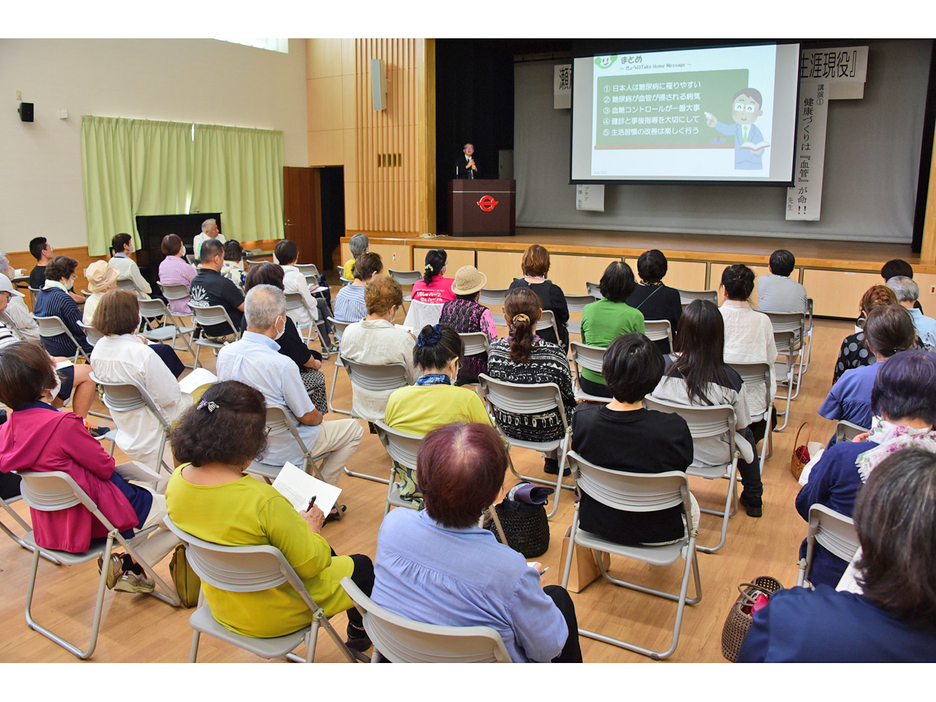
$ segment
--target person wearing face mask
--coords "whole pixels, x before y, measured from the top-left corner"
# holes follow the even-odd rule
[[[46,281],[45,287],[36,294],[33,313],[37,317],[59,317],[83,351],[89,358],[93,348],[78,323],[83,319],[83,313],[68,292],[74,283],[78,264],[76,259],[66,256],[56,256],[45,268]],[[65,333],[54,337],[42,337],[41,341],[51,356],[73,358],[77,350],[75,345]]]
[[[282,289],[264,284],[251,287],[246,296],[244,305],[247,327],[240,340],[225,346],[218,352],[217,375],[220,381],[236,380],[251,386],[263,393],[267,405],[280,405],[292,412],[299,423],[298,431],[305,445],[313,455],[329,454],[321,468],[321,474],[326,481],[336,485],[343,470],[360,443],[363,433],[361,425],[353,419],[325,421],[306,391],[297,366],[291,359],[279,353],[278,339],[286,332],[286,298]],[[290,432],[270,435],[266,453],[257,459],[266,465],[282,467],[287,461],[299,466],[303,458],[301,448]],[[338,504],[326,518],[326,522],[340,518],[347,508]]]
[[[150,284],[143,277],[137,264],[130,256],[134,251],[131,234],[121,233],[112,237],[112,247],[115,253],[107,264],[119,270],[118,280],[131,280],[136,287],[140,299],[149,299],[149,295],[152,291]]]

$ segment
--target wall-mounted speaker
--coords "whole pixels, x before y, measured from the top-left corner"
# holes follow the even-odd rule
[[[373,105],[373,109],[378,111],[386,109],[387,105],[386,96],[387,89],[386,76],[386,68],[384,60],[380,59],[371,59],[371,74]]]
[[[34,103],[21,102],[18,109],[20,116],[22,122],[34,122]]]

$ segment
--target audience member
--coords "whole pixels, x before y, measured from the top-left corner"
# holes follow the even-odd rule
[[[238,337],[235,330],[240,327],[244,305],[244,297],[235,284],[220,274],[223,264],[223,245],[215,239],[206,240],[201,246],[201,267],[193,279],[190,290],[191,294],[189,304],[190,308],[206,308],[210,306],[220,306],[224,308],[234,325],[233,329],[225,322],[208,326],[202,330],[206,338],[217,343],[234,341]]]
[[[318,352],[311,350],[303,340],[292,320],[287,315],[285,333],[275,341],[279,348],[279,353],[293,360],[298,369],[305,388],[314,405],[324,416],[328,411],[327,394],[324,375],[322,371],[322,356]],[[283,268],[275,263],[265,262],[260,265],[251,267],[247,274],[245,285],[246,292],[258,285],[271,285],[283,291]],[[246,320],[241,320],[241,332],[246,331]]]
[[[348,645],[361,652],[370,646],[360,616],[339,583],[343,577],[349,577],[367,594],[373,586],[373,566],[370,559],[364,555],[337,556],[320,532],[326,517],[317,505],[299,513],[275,488],[243,473],[255,456],[262,455],[267,439],[265,424],[266,410],[263,393],[240,382],[219,382],[208,389],[199,403],[185,413],[171,434],[174,453],[182,465],[172,474],[167,491],[168,514],[176,526],[197,538],[227,546],[276,546],[302,580],[309,595],[328,617],[348,611]],[[235,592],[218,589],[203,581],[201,591],[215,618],[234,633],[261,638],[284,636],[309,625],[315,616],[289,582],[258,592]]]
[[[30,273],[29,280],[29,287],[35,290],[41,290],[46,285],[45,268],[55,258],[54,251],[52,246],[45,237],[36,237],[30,241],[29,249],[32,255],[37,259],[38,265],[34,267]],[[78,304],[82,304],[85,300],[84,296],[74,292],[70,287],[66,292]]]
[[[92,262],[85,271],[85,276],[88,282],[88,289],[91,294],[86,300],[83,309],[82,323],[88,326],[93,326],[93,320],[95,312],[102,297],[111,290],[116,289],[119,272],[115,267],[111,266],[104,260]]]
[[[24,340],[40,342],[40,336],[37,323],[24,300],[24,295],[18,291],[12,281],[15,276],[15,271],[10,264],[8,259],[4,253],[0,252],[0,280],[7,279],[0,287],[0,291],[6,291],[10,293],[7,306],[5,310],[8,321]]]
[[[642,399],[658,385],[666,366],[660,350],[642,334],[634,332],[619,336],[607,347],[601,370],[613,397],[608,404],[582,403],[573,414],[572,449],[589,462],[609,470],[637,473],[685,472],[693,460],[693,441],[686,421],[681,416],[645,409]],[[581,489],[580,524],[583,530],[619,544],[630,545],[665,543],[681,539],[686,533],[682,507],[676,506],[653,512],[626,512],[610,507]],[[698,515],[693,514],[693,523],[698,525]]]
[[[367,315],[367,309],[365,301],[365,290],[368,283],[372,281],[375,275],[379,275],[383,270],[383,265],[379,254],[366,252],[357,259],[353,268],[354,281],[349,285],[343,286],[338,292],[334,300],[335,319],[339,321],[355,323],[364,319]]]
[[[846,371],[831,389],[817,412],[826,419],[845,420],[862,427],[870,428],[872,417],[871,397],[875,379],[884,362],[899,353],[913,347],[915,339],[913,322],[908,312],[898,305],[884,305],[873,308],[869,313],[865,328],[865,344],[877,360],[873,365],[863,366]]]
[[[193,252],[195,259],[201,260],[201,245],[208,240],[214,240],[223,246],[225,239],[224,235],[220,233],[216,220],[212,218],[204,221],[201,227],[201,232],[194,237],[193,242]]]
[[[765,315],[753,310],[748,300],[753,292],[755,276],[753,270],[741,264],[725,267],[722,276],[721,285],[724,301],[719,310],[723,318],[725,334],[724,363],[765,363],[770,366],[771,384],[769,397],[771,404],[776,396],[776,381],[774,364],[778,356],[771,320]],[[750,415],[759,416],[767,410],[765,394],[760,387],[746,385],[742,390]],[[767,429],[765,421],[756,423],[751,427],[756,441],[763,439]]]
[[[493,415],[508,437],[527,441],[542,442],[562,439],[565,434],[563,419],[557,412],[564,412],[567,425],[571,423],[572,413],[576,406],[572,376],[565,352],[556,344],[544,340],[536,334],[536,323],[541,317],[541,300],[530,288],[516,288],[507,293],[503,306],[505,319],[509,326],[509,336],[492,344],[487,362],[487,373],[491,378],[517,384],[555,383],[559,389],[562,405],[561,410],[540,414],[515,414],[492,407]],[[556,475],[559,469],[559,455],[557,449],[543,454],[545,460],[544,473]],[[570,473],[567,466],[563,474]]]
[[[457,299],[443,303],[439,323],[451,326],[457,333],[471,333],[484,332],[490,344],[497,340],[497,333],[492,314],[487,307],[477,302],[481,289],[487,285],[487,277],[473,266],[464,266],[457,271],[451,288]],[[476,383],[480,374],[489,372],[487,354],[480,353],[464,357],[455,385],[462,385]]]
[[[405,364],[409,383],[413,382],[420,375],[413,359],[416,342],[410,331],[394,326],[393,320],[402,304],[403,292],[398,282],[389,276],[377,276],[364,288],[367,315],[362,321],[349,325],[341,337],[340,357],[370,365]],[[370,422],[384,420],[387,403],[393,390],[378,391],[362,388],[352,377],[352,413]],[[370,254],[363,254],[360,260],[364,260]]]
[[[11,343],[21,340],[15,330],[7,325],[6,321],[8,318],[5,313],[6,313],[12,300],[22,298],[23,294],[18,291],[7,276],[0,274],[0,348]]]
[[[298,261],[299,251],[295,242],[285,239],[278,242],[274,250],[274,255],[278,263],[283,267],[285,293],[298,293],[303,299],[304,307],[289,311],[289,315],[300,329],[316,324],[319,333],[323,354],[338,351],[338,343],[332,343],[330,338],[331,330],[327,319],[331,313],[325,300],[320,297],[313,297],[308,283],[303,273],[295,266]]]
[[[919,287],[910,277],[898,276],[887,280],[887,287],[894,291],[899,305],[908,309],[916,329],[917,334],[927,351],[936,351],[936,320],[923,315],[921,310],[915,307],[919,297]]]
[[[162,239],[161,250],[165,257],[159,264],[159,283],[167,285],[184,285],[189,289],[197,273],[196,268],[187,262],[185,256],[185,248],[180,237],[175,234],[168,234]],[[169,301],[169,308],[174,313],[187,316],[192,314],[189,304],[189,297]]]
[[[901,276],[913,279],[913,270],[909,263],[900,259],[893,259],[884,264],[881,270],[881,275],[885,283],[891,278]],[[919,301],[915,301],[914,307],[922,312],[922,308]]]
[[[770,274],[762,277],[758,280],[758,310],[782,313],[806,313],[808,309],[808,296],[805,287],[790,277],[795,268],[795,257],[790,251],[781,249],[773,252],[770,257],[768,267]]]
[[[599,282],[599,288],[603,299],[586,305],[582,312],[581,331],[580,335],[582,343],[592,346],[606,348],[619,336],[633,332],[645,333],[643,314],[627,304],[626,300],[632,295],[637,286],[631,268],[624,261],[614,261],[607,267]],[[579,381],[581,388],[587,394],[603,397],[612,397],[611,392],[601,374],[582,368]]]
[[[126,482],[115,471],[115,461],[85,429],[81,418],[73,413],[56,411],[51,403],[61,382],[48,355],[37,343],[18,342],[0,349],[0,400],[14,411],[0,430],[0,471],[32,470],[41,472],[62,471],[71,476],[125,538],[132,538],[134,530],[160,525],[166,513],[164,497],[147,488]],[[67,509],[48,512],[30,508],[34,539],[40,547],[82,554],[90,548],[92,540],[108,537],[107,529],[80,503]],[[155,582],[127,555],[112,554],[106,581],[107,587],[124,592],[153,592]],[[135,547],[142,558],[152,566],[165,557],[178,541],[171,533],[159,530]]]
[[[569,340],[567,325],[569,318],[568,306],[562,289],[546,278],[550,267],[550,259],[548,251],[540,245],[531,245],[524,253],[521,260],[522,279],[515,279],[508,288],[528,287],[536,293],[541,302],[542,309],[552,311],[554,316],[559,336],[551,329],[543,329],[541,336],[545,341],[561,345],[564,351],[568,352]]]
[[[861,552],[857,565],[862,594],[833,591],[829,585],[819,584],[814,591],[797,587],[775,593],[765,607],[756,612],[738,655],[738,662],[865,663],[936,662],[936,520],[936,457],[931,451],[908,448],[893,453],[878,464],[859,493],[853,514]]]
[[[426,436],[417,457],[417,475],[425,493],[425,512],[395,509],[384,518],[378,537],[372,600],[393,613],[421,622],[459,627],[480,626],[492,627],[498,632],[514,662],[582,662],[574,604],[566,591],[557,585],[542,587],[539,564],[530,567],[521,554],[497,542],[492,533],[476,526],[481,515],[501,494],[508,464],[507,448],[495,430],[481,424],[458,424],[445,425]]]
[[[46,285],[36,295],[33,314],[37,317],[59,317],[74,339],[86,355],[90,356],[92,348],[78,322],[82,320],[83,315],[75,301],[68,293],[76,279],[77,260],[66,256],[57,256],[45,267]],[[74,358],[77,348],[64,332],[54,337],[42,337],[42,342],[51,355]]]
[[[224,243],[224,261],[222,266],[221,275],[229,279],[243,292],[246,273],[244,269],[244,258],[243,249],[240,243],[235,240],[229,240]]]
[[[352,258],[345,262],[343,266],[343,277],[347,280],[353,280],[353,269],[356,262],[360,256],[368,251],[369,243],[368,237],[362,233],[357,233],[350,238],[349,246]]]
[[[130,256],[134,251],[131,234],[121,233],[114,236],[112,240],[112,248],[114,253],[108,264],[119,271],[118,280],[131,280],[136,288],[139,299],[149,299],[149,295],[152,291],[150,284],[142,275],[136,263]]]
[[[873,364],[877,361],[875,356],[866,346],[864,328],[868,312],[876,306],[897,304],[896,295],[886,285],[875,285],[868,289],[863,295],[859,305],[859,315],[860,329],[843,340],[833,376],[833,385],[839,380],[845,371]]]
[[[749,427],[751,419],[743,391],[743,381],[738,373],[724,363],[724,321],[715,304],[707,300],[694,300],[687,307],[681,318],[676,343],[677,352],[667,357],[664,375],[652,393],[653,398],[682,405],[701,407],[717,405],[728,405],[734,407],[736,427],[735,443],[742,455],[738,460],[738,470],[743,488],[739,500],[750,517],[762,516],[762,497],[763,489],[753,433]],[[709,468],[730,464],[732,460],[728,433],[717,436],[695,438],[693,465]]]
[[[413,385],[395,390],[388,399],[384,421],[390,427],[409,434],[423,436],[436,427],[456,422],[481,423],[490,425],[491,421],[478,394],[468,388],[454,386],[451,381],[457,377],[460,360],[464,352],[463,341],[451,327],[441,325],[426,326],[419,332],[413,352],[413,361],[421,374]],[[401,487],[400,493],[401,499],[422,506],[422,499],[413,471],[394,462],[394,470]]]
[[[240,340],[225,346],[218,352],[217,373],[219,380],[237,380],[260,390],[269,405],[280,405],[291,411],[299,423],[298,432],[312,456],[328,455],[321,467],[322,477],[331,484],[337,484],[342,471],[360,443],[363,432],[357,421],[348,419],[323,422],[323,416],[310,399],[295,363],[280,353],[276,340],[284,334],[286,323],[286,301],[283,291],[271,285],[257,285],[248,292],[245,310],[247,329]],[[281,466],[287,462],[300,465],[304,454],[290,431],[269,436],[268,450],[261,460],[268,465]],[[345,510],[344,505],[336,507],[326,519],[339,519]]]
[[[665,286],[662,281],[668,270],[668,261],[661,251],[654,249],[641,254],[637,262],[637,269],[640,282],[627,300],[627,304],[641,312],[646,320],[666,320],[670,322],[671,330],[675,342],[682,309],[681,299],[678,290]],[[668,340],[662,339],[654,342],[664,355],[672,352]]]
[[[840,442],[826,449],[817,463],[808,474],[807,481],[796,498],[796,510],[807,521],[810,506],[818,503],[846,516],[851,516],[855,498],[868,478],[868,474],[881,460],[897,450],[913,445],[936,452],[936,433],[932,430],[936,417],[936,357],[926,352],[913,349],[896,354],[885,363],[880,361],[870,368],[878,368],[871,395],[871,404],[875,415],[868,435],[862,441]],[[810,580],[814,585],[823,583],[835,587],[848,564],[816,544]],[[876,312],[889,308],[876,308],[869,316],[869,323],[873,322]],[[800,556],[805,554],[805,541]]]
[[[444,277],[446,269],[447,254],[444,249],[434,249],[426,253],[423,279],[416,282],[412,287],[411,296],[412,300],[425,303],[441,304],[455,299],[455,294],[451,291],[453,279]]]

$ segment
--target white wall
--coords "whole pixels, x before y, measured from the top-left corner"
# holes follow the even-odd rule
[[[81,115],[88,115],[176,121],[283,130],[286,166],[307,166],[307,140],[305,40],[290,40],[288,55],[209,39],[86,40],[78,39],[1,39],[0,46],[0,143],[0,251],[25,251],[32,236],[46,235],[57,248],[87,245],[84,209],[80,143]],[[21,90],[23,101],[35,103],[35,123],[20,122],[14,91]],[[59,120],[59,109],[68,109],[68,120]]]

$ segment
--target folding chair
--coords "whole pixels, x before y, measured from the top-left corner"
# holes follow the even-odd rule
[[[30,286],[28,288],[31,300],[30,309],[33,310],[35,309],[35,304],[36,296],[40,289],[33,288]]]
[[[502,306],[509,288],[498,289],[486,288],[482,288],[479,292],[478,302],[488,307],[498,305]],[[508,326],[504,318],[503,314],[492,314],[493,319],[496,326]]]
[[[346,577],[341,580],[342,586],[362,615],[364,627],[374,646],[371,662],[379,662],[382,657],[394,663],[508,663],[512,662],[501,637],[493,628],[483,626],[465,627],[444,626],[420,623],[392,613],[379,606],[366,596],[350,578]]]
[[[670,351],[674,351],[672,329],[670,320],[645,320],[645,336],[652,341],[656,341],[667,340],[669,345]]]
[[[372,365],[350,360],[339,354],[339,358],[349,377],[352,387],[352,391],[389,392],[408,385],[412,385],[415,379],[411,378],[407,367],[402,363]],[[380,478],[364,473],[351,472],[346,465],[345,473],[350,476],[384,484],[388,483],[387,479]],[[350,416],[354,418],[362,418],[352,410]]]
[[[389,275],[402,287],[411,286],[423,278],[423,274],[419,271],[412,270],[407,271],[388,269]],[[411,293],[405,293],[403,299],[405,312],[405,304],[412,301]]]
[[[550,310],[543,309],[541,319],[536,324],[536,331],[541,331],[545,329],[552,329],[556,339],[560,339],[558,328],[554,313]]]
[[[210,306],[206,307],[191,307],[196,325],[202,328],[202,336],[194,340],[196,346],[194,367],[198,369],[200,347],[208,347],[217,350],[224,347],[226,343],[211,341],[204,336],[204,328],[222,323],[226,323],[238,339],[240,338],[240,329],[234,325],[227,312],[223,306]]]
[[[575,397],[577,401],[587,401],[605,403],[609,403],[612,398],[592,395],[583,391],[580,386],[581,376],[581,367],[600,374],[602,369],[603,356],[607,348],[586,345],[579,342],[570,341],[570,352],[576,375]]]
[[[266,425],[269,436],[274,436],[289,432],[294,438],[302,452],[303,457],[298,468],[308,473],[310,468],[315,477],[324,481],[321,471],[321,465],[330,452],[316,456],[311,453],[311,447],[307,447],[298,430],[299,424],[295,416],[289,408],[278,405],[267,404],[266,409]],[[284,466],[266,464],[253,460],[244,472],[260,476],[270,485],[277,476]]]
[[[302,338],[306,344],[319,337],[316,325],[318,320],[318,312],[317,308],[309,308],[306,303],[301,294],[297,292],[286,292],[285,294],[287,309],[287,313],[299,310],[304,310],[308,315],[310,320],[306,334]],[[302,337],[301,330],[298,323],[296,325]]]
[[[297,264],[294,265],[303,275],[306,279],[313,278],[316,284],[320,275],[316,265],[314,264]]]
[[[804,343],[806,346],[806,352],[805,363],[802,372],[804,375],[808,370],[811,358],[814,326],[813,324],[814,302],[812,298],[807,298],[807,307],[805,325],[805,330]]]
[[[173,301],[183,299],[188,299],[190,296],[190,291],[187,285],[181,284],[167,284],[157,280],[157,284],[160,288],[166,300]],[[181,317],[182,316],[186,316],[174,313]]]
[[[292,661],[314,663],[319,627],[324,628],[344,656],[352,663],[357,659],[340,638],[323,611],[310,596],[302,581],[278,548],[270,545],[242,546],[223,546],[199,539],[177,527],[167,515],[163,521],[173,533],[186,544],[186,560],[201,580],[215,588],[228,592],[255,592],[277,587],[287,582],[292,586],[312,613],[312,623],[296,632],[275,638],[256,638],[235,633],[218,622],[204,596],[204,589],[200,594],[198,607],[189,619],[190,626],[194,629],[189,662],[196,663],[201,634],[205,634],[248,651],[265,659],[285,657]],[[305,643],[307,655],[303,659],[292,653],[301,643]]]
[[[586,283],[587,294],[591,295],[597,300],[603,299],[603,296],[600,291],[600,283],[593,282],[588,280]]]
[[[737,502],[736,488],[737,480],[737,464],[740,454],[735,445],[736,419],[733,407],[726,405],[719,405],[700,407],[679,405],[647,396],[644,400],[644,406],[648,409],[677,414],[686,420],[693,440],[701,438],[728,436],[730,462],[723,465],[712,467],[697,465],[695,461],[687,470],[687,475],[711,480],[726,479],[729,483],[724,510],[700,508],[701,512],[721,517],[722,525],[720,541],[713,547],[695,546],[701,551],[708,553],[715,553],[725,544],[729,518],[734,515]]]
[[[836,425],[835,438],[835,443],[844,442],[850,442],[858,435],[869,432],[870,430],[859,426],[851,422],[844,420],[838,420]]]
[[[459,333],[459,337],[461,338],[464,345],[464,355],[465,357],[483,354],[486,359],[489,354],[490,346],[490,340],[485,332],[472,332],[470,333]],[[466,383],[466,385],[476,385],[477,381],[470,383]]]
[[[53,557],[63,565],[70,566],[86,563],[101,557],[104,563],[109,563],[115,539],[155,582],[157,587],[167,594],[153,590],[151,595],[176,607],[181,606],[181,601],[174,589],[167,585],[146,561],[140,557],[134,547],[158,527],[154,527],[138,533],[128,542],[113,525],[84,491],[68,473],[56,471],[49,472],[19,471],[23,498],[32,509],[49,512],[65,510],[78,505],[84,506],[109,531],[105,544],[91,547],[88,551],[78,554],[45,548],[35,543],[33,532],[29,531],[23,539],[34,551],[25,602],[25,617],[28,626],[61,646],[80,659],[87,659],[92,655],[96,646],[101,620],[108,568],[103,568],[100,576],[91,632],[89,648],[83,650],[33,620],[31,609],[36,586],[38,564],[42,552]]]
[[[24,338],[20,331],[17,329],[12,320],[5,311],[0,313],[0,320],[10,331],[15,338],[20,341],[24,341]]]
[[[718,290],[704,290],[700,291],[675,288],[679,294],[681,303],[683,310],[693,301],[697,299],[708,300],[718,305]]]
[[[780,380],[781,373],[777,373],[778,379],[778,385],[786,385],[786,395],[781,398],[778,393],[777,399],[785,399],[786,405],[783,412],[777,411],[778,415],[784,415],[784,423],[778,428],[778,432],[786,427],[789,417],[790,402],[798,396],[804,363],[803,343],[805,332],[805,314],[801,313],[789,314],[760,311],[769,318],[773,327],[775,344],[777,349],[778,355],[786,358],[785,363],[777,363],[777,371],[783,371],[782,376],[785,380]],[[798,363],[798,371],[793,371]]]
[[[126,278],[128,279],[118,279],[116,282],[116,288],[120,290],[124,290],[132,292],[142,299],[142,298],[147,296],[139,289],[132,279]]]
[[[194,355],[190,339],[185,337],[192,335],[195,327],[188,327],[181,324],[162,299],[156,298],[139,301],[140,313],[145,323],[145,328],[142,333],[144,337],[152,341],[164,343],[171,339],[171,347],[176,350],[183,350],[176,346],[177,337],[181,337],[185,345],[185,350]],[[154,327],[151,320],[160,318],[164,320],[160,327]]]
[[[558,473],[555,483],[555,495],[552,510],[547,516],[551,519],[557,512],[562,488],[573,490],[575,486],[564,484],[562,480],[571,439],[571,429],[567,421],[559,388],[555,383],[531,384],[517,384],[494,379],[482,373],[479,377],[479,394],[487,404],[487,409],[492,423],[511,446],[543,452],[558,450],[560,455]],[[542,414],[556,410],[564,426],[562,439],[540,442],[529,441],[508,437],[497,421],[493,411],[494,407],[509,414]],[[554,485],[551,481],[519,474],[515,469],[513,463],[508,454],[511,472],[520,479],[544,485]]]
[[[566,294],[565,297],[569,313],[581,313],[586,305],[596,301],[597,298],[593,294],[581,295],[572,295]],[[570,320],[569,319],[567,326],[569,333],[581,334],[581,320]]]
[[[76,323],[83,331],[89,343],[94,347],[98,341],[102,339],[103,335],[93,326],[84,324],[81,320]]]
[[[250,258],[246,258],[247,269],[248,271],[252,268],[262,266],[266,261],[262,260],[255,260]]]
[[[852,560],[859,547],[859,542],[853,519],[845,516],[823,505],[817,503],[810,506],[806,553],[804,558],[800,560],[797,586],[804,587],[810,572],[816,542],[835,556],[847,562]]]
[[[339,409],[333,405],[333,401],[338,375],[338,368],[342,366],[340,354],[336,357],[331,390],[328,400],[328,406],[331,411],[344,414],[351,415],[350,410]],[[332,327],[336,342],[340,343],[341,337],[344,331],[351,323],[338,321],[329,316],[328,320]]]
[[[43,317],[38,317],[34,315],[38,325],[40,336],[46,338],[51,338],[66,335],[71,342],[75,347],[75,353],[72,359],[73,363],[77,363],[79,356],[83,357],[89,363],[90,359],[69,329],[65,325],[59,316]]]
[[[424,437],[405,433],[390,427],[381,421],[374,422],[377,431],[378,437],[392,460],[404,467],[410,469],[415,473],[417,455]],[[413,509],[418,509],[416,505],[400,498],[401,486],[397,480],[391,464],[384,514],[388,513],[392,507],[403,507]]]
[[[570,543],[564,564],[562,585],[567,588],[574,546],[633,559],[655,566],[669,566],[682,557],[685,561],[679,595],[611,577],[601,558],[596,559],[603,577],[616,585],[677,602],[677,612],[670,646],[666,651],[660,652],[601,634],[579,628],[578,634],[648,656],[655,660],[665,659],[674,653],[678,644],[685,605],[698,603],[701,598],[701,584],[698,566],[696,540],[699,527],[689,528],[683,538],[672,544],[627,546],[608,541],[579,527],[580,502],[576,502],[570,534]],[[681,505],[686,525],[691,524],[690,494],[687,475],[677,470],[654,474],[642,474],[612,471],[590,463],[573,451],[568,456],[577,484],[581,490],[602,504],[615,509],[631,512],[653,512]],[[694,577],[695,597],[688,598],[690,571]]]
[[[125,412],[145,408],[156,417],[162,429],[158,452],[158,461],[156,465],[151,467],[159,474],[164,467],[168,474],[172,474],[175,467],[164,460],[164,451],[171,427],[159,408],[146,389],[134,382],[109,382],[101,380],[92,372],[90,376],[91,380],[101,387],[104,395],[103,399],[105,406],[112,411]]]
[[[426,303],[415,300],[411,302],[405,318],[403,326],[408,329],[412,330],[417,334],[426,325],[431,325],[438,324],[440,318],[443,305],[435,303]]]
[[[766,363],[728,363],[727,365],[736,371],[741,377],[743,384],[750,387],[762,387],[765,395],[765,411],[759,415],[751,414],[751,422],[756,423],[762,420],[766,422],[765,435],[760,456],[760,470],[762,475],[765,469],[766,461],[772,456],[773,444],[772,437],[773,433],[772,424],[774,409],[770,397],[771,382],[770,377],[770,366]]]
[[[11,505],[16,502],[21,500],[23,496],[19,495],[5,499],[0,498],[0,505],[27,534],[32,530],[31,526],[27,523],[12,509]],[[32,552],[34,548],[25,542],[23,538],[19,537],[0,521],[0,530],[21,547]],[[40,556],[59,566],[60,562],[44,552],[40,552]]]

